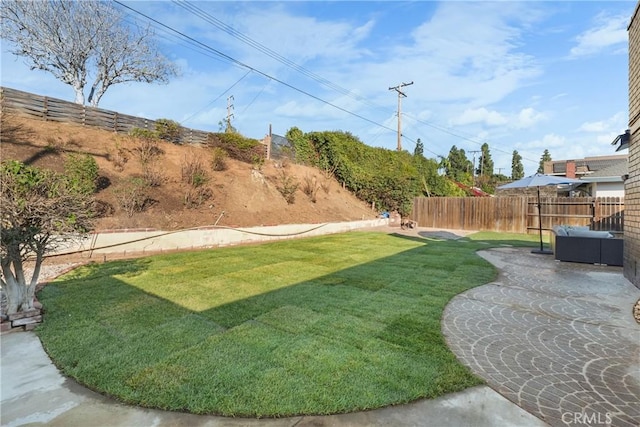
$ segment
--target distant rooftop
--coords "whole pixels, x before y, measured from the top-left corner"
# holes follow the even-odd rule
[[[587,175],[591,176],[594,173],[607,168],[618,165],[627,165],[628,156],[626,153],[621,155],[602,156],[592,157],[586,157],[582,159],[568,160],[554,160],[549,162],[545,162],[545,173],[555,175],[565,175],[567,171],[567,163],[574,162],[576,175],[582,176]]]
[[[628,175],[629,171],[628,165],[628,161],[621,161],[592,173],[586,176],[582,177],[583,180],[588,181],[594,182],[607,181],[624,181],[624,176]]]

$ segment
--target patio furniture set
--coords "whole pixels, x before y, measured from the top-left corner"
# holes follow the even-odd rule
[[[587,227],[558,226],[554,226],[551,232],[551,247],[556,260],[563,261],[619,266],[623,266],[623,249],[624,241],[619,233],[591,230]]]

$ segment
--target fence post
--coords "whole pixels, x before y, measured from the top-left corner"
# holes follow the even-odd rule
[[[520,217],[524,220],[522,220],[520,225],[520,229],[515,232],[517,232],[525,234],[528,234],[527,223],[528,225],[528,197],[522,197],[520,198],[521,204],[521,210],[522,216]]]
[[[43,117],[45,121],[47,121],[48,113],[48,98],[45,96],[43,99]]]

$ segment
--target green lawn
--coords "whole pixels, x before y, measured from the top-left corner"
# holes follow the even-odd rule
[[[155,408],[224,415],[269,417],[302,414],[325,414],[362,410],[442,395],[482,383],[449,352],[439,327],[443,309],[454,295],[495,278],[497,270],[474,253],[479,248],[501,244],[500,235],[485,234],[461,241],[438,241],[372,233],[352,233],[250,246],[174,254],[85,266],[65,275],[43,289],[39,296],[46,310],[44,322],[37,330],[47,352],[64,373],[93,389],[128,403]],[[521,236],[501,236],[511,243],[522,243]]]

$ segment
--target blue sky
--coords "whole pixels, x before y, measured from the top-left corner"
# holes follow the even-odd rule
[[[218,131],[218,123],[226,114],[227,98],[233,94],[234,126],[247,137],[262,138],[272,123],[274,133],[282,135],[293,125],[305,131],[341,130],[350,132],[369,145],[395,149],[397,94],[387,88],[412,80],[415,84],[403,88],[408,97],[403,99],[403,148],[413,152],[417,138],[423,140],[426,157],[446,156],[453,144],[469,153],[488,142],[496,169],[509,176],[513,149],[522,154],[526,174],[534,173],[545,148],[556,160],[615,154],[610,142],[628,127],[628,73],[627,26],[637,2],[633,1],[422,2],[371,2],[365,1],[305,2],[218,2],[122,1],[126,5],[254,69],[247,68],[188,44],[185,40],[158,27],[158,42],[163,53],[178,64],[182,72],[167,85],[127,84],[112,86],[102,99],[101,108],[152,118],[169,118],[195,129]],[[30,71],[21,59],[10,54],[2,43],[1,85],[73,101],[73,90],[42,71]],[[187,9],[194,7],[228,27],[226,32]],[[143,17],[118,5],[131,22],[148,23]],[[278,61],[256,48],[256,44],[284,60]],[[253,47],[228,33],[233,32],[254,42]]]

